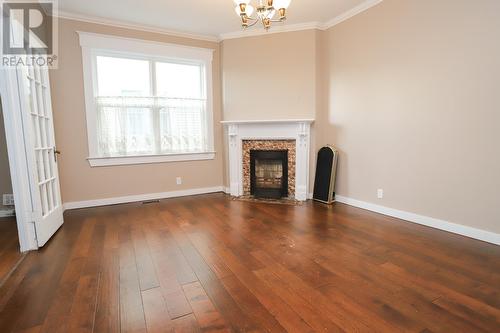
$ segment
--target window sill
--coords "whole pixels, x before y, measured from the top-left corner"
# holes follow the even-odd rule
[[[183,153],[175,154],[155,155],[133,156],[107,157],[89,157],[87,159],[91,167],[96,167],[115,166],[126,165],[149,164],[160,163],[177,162],[188,161],[209,160],[213,160],[215,157],[215,152],[203,152],[199,153]]]

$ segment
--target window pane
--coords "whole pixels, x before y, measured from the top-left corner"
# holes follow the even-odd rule
[[[161,151],[166,152],[198,152],[206,150],[205,130],[205,102],[197,100],[168,99],[167,105],[160,109],[160,133]]]
[[[98,98],[99,134],[98,142],[99,146],[99,152],[101,156],[121,156],[155,154],[155,140],[153,122],[153,108],[141,106],[126,98]]]
[[[98,92],[95,100],[97,108],[98,130],[98,152],[100,156],[128,156],[200,152],[207,151],[206,104],[204,65],[157,62],[153,59],[143,60],[105,56],[96,56]],[[154,62],[156,81],[151,83],[150,66]]]
[[[204,94],[202,90],[202,67],[198,65],[180,64],[174,63],[156,62],[156,76],[157,92],[158,96],[162,96],[174,98],[202,98]]]
[[[150,84],[149,61],[132,59],[103,56],[97,56],[97,70],[98,96],[146,96],[150,95],[151,89]]]

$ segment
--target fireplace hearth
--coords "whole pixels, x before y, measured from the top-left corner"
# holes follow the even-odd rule
[[[250,150],[250,179],[251,183],[250,190],[252,196],[259,198],[279,198],[288,197],[288,150]]]

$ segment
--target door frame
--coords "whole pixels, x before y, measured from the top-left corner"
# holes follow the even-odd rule
[[[13,191],[20,248],[21,252],[38,249],[35,227],[34,203],[32,201],[28,163],[27,156],[25,149],[26,145],[25,139],[26,139],[22,116],[21,102],[16,68],[4,68],[0,68],[0,94],[2,105],[9,163]]]

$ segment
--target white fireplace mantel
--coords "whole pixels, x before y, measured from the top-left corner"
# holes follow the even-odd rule
[[[227,127],[227,135],[229,150],[229,172],[230,194],[233,196],[239,196],[243,195],[243,165],[242,146],[243,140],[296,140],[296,164],[295,187],[295,200],[304,201],[307,199],[309,176],[310,152],[310,142],[311,124],[315,121],[312,119],[292,119],[290,120],[254,120],[224,121],[220,122]]]

